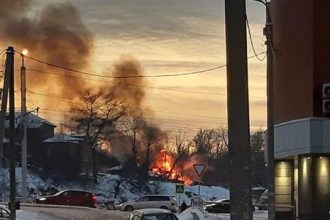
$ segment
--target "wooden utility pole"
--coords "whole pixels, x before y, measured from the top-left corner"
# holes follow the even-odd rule
[[[265,33],[267,41],[266,40],[267,48],[267,156],[268,186],[268,220],[275,220],[275,188],[274,155],[274,108],[273,104],[274,102],[273,69],[273,41],[272,24],[270,11],[269,6],[270,8],[270,3],[266,3],[266,25],[264,33]]]
[[[26,103],[26,69],[24,61],[25,56],[22,51],[21,56],[22,60],[21,71],[21,115],[22,119],[21,123],[23,131],[23,135],[21,145],[21,151],[22,171],[22,202],[27,202],[27,131],[26,118],[27,114]]]
[[[8,71],[5,70],[4,79],[3,89],[2,93],[1,102],[0,123],[0,167],[2,167],[3,155],[3,148],[5,129],[5,125],[7,109],[8,100],[9,82],[10,78],[8,74]],[[7,58],[8,56],[8,50],[7,52]],[[7,66],[7,60],[6,62],[6,68]],[[4,190],[3,188],[2,190]]]
[[[225,0],[226,39],[227,53],[227,91],[228,97],[227,101],[228,107],[228,135],[230,159],[230,189],[231,211],[231,220],[252,220],[253,213],[251,195],[250,157],[250,139],[249,116],[248,82],[246,25],[246,9],[245,0]]]
[[[16,219],[16,207],[15,203],[16,199],[16,184],[15,177],[16,157],[15,134],[15,104],[14,81],[14,48],[12,47],[8,47],[7,51],[6,64],[6,68],[5,73],[8,78],[9,76],[9,137],[10,159],[10,198],[9,207],[11,215],[11,219],[14,220]]]

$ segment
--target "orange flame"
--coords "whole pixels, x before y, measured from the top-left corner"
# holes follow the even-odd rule
[[[157,176],[162,177],[169,180],[175,180],[180,181],[187,185],[191,184],[193,181],[188,177],[183,175],[183,167],[179,166],[174,155],[168,152],[164,149],[162,149],[155,157],[153,162],[150,167],[150,171],[156,175]]]

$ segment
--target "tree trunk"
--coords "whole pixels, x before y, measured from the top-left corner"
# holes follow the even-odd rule
[[[97,182],[97,176],[96,161],[96,149],[94,145],[93,144],[92,151],[92,166],[93,180],[96,185]]]

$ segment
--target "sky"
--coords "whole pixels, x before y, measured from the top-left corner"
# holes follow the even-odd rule
[[[134,56],[142,65],[146,75],[183,73],[212,68],[226,63],[225,27],[224,18],[224,0],[71,0],[72,4],[79,10],[83,21],[94,37],[94,46],[90,71],[97,73],[102,73],[114,63],[122,55],[128,54]],[[213,128],[226,127],[227,120],[226,91],[226,68],[220,68],[213,71],[188,76],[148,79],[145,105],[153,111],[150,120],[159,125],[164,129],[176,132],[181,129],[192,134],[199,128]],[[251,125],[251,130],[257,130],[266,126],[266,62],[251,58],[249,64],[250,111]],[[259,3],[247,0],[247,13],[251,28],[253,42],[258,53],[266,50],[262,33],[265,19],[265,7]],[[56,2],[55,0],[35,0],[31,16],[38,14],[45,5]],[[60,116],[48,116],[50,120],[60,124]],[[248,56],[253,56],[249,39],[248,39]],[[57,0],[57,2],[66,2],[69,0]]]

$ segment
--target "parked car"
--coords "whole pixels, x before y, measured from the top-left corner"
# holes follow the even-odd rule
[[[123,211],[132,211],[138,209],[152,208],[156,208],[167,209],[176,212],[178,211],[178,208],[176,200],[174,196],[156,195],[151,195],[149,196],[145,196],[141,197],[134,201],[129,202],[125,202],[118,205],[116,205],[116,209]]]
[[[203,207],[207,212],[214,213],[230,213],[231,205],[230,200],[226,199],[221,199],[216,201],[215,201],[211,204],[206,205]],[[255,211],[255,207],[253,205],[252,207],[252,211]]]
[[[230,200],[226,199],[220,199],[222,200],[218,200],[213,203],[209,204],[204,206],[204,208],[207,212],[214,213],[230,213],[230,206],[231,208]]]
[[[174,215],[171,211],[162,209],[142,209],[140,210],[136,210],[131,213],[129,217],[129,220],[178,220],[178,219],[175,214]]]
[[[10,219],[10,212],[6,207],[2,206],[0,206],[0,220]]]
[[[78,190],[64,190],[66,191],[61,191],[53,195],[40,197],[36,199],[36,203],[43,204],[67,205],[78,206],[83,206],[95,208],[96,206],[97,200],[94,194],[89,192]]]

